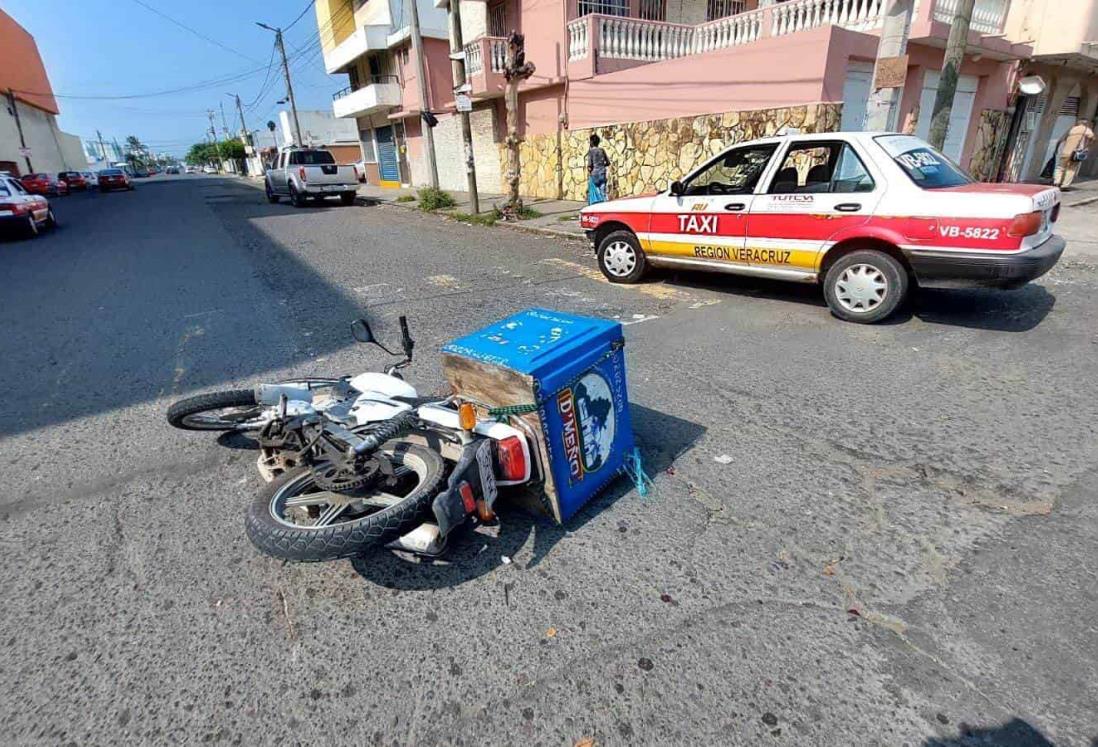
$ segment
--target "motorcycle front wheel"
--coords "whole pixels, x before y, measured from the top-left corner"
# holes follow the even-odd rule
[[[394,478],[353,491],[333,492],[318,487],[311,469],[306,467],[291,470],[267,485],[248,508],[245,525],[248,538],[262,553],[281,559],[305,562],[332,560],[357,555],[410,529],[440,490],[445,476],[445,462],[438,453],[419,445],[396,440],[385,443],[379,450],[394,466]]]
[[[170,406],[167,413],[167,420],[174,427],[186,430],[207,431],[229,431],[258,429],[264,422],[262,418],[264,406],[258,404],[253,390],[228,390],[199,395],[178,401]]]

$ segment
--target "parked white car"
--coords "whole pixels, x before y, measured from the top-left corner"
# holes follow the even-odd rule
[[[354,167],[349,165],[337,165],[334,157],[328,150],[292,147],[281,150],[275,167],[267,170],[265,178],[265,189],[268,202],[276,203],[283,196],[287,196],[295,207],[302,207],[309,198],[320,199],[331,196],[338,196],[344,206],[353,204],[357,191],[358,181]]]

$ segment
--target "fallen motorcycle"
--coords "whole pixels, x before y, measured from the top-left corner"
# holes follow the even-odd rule
[[[634,444],[627,393],[621,324],[543,309],[528,309],[450,342],[442,348],[442,368],[453,394],[441,399],[421,398],[399,373],[412,362],[413,343],[404,317],[400,318],[403,357],[380,373],[292,380],[188,398],[170,406],[167,420],[180,429],[242,432],[259,442],[258,469],[268,484],[247,510],[246,531],[260,551],[288,560],[315,561],[354,556],[384,542],[391,548],[428,556],[440,555],[455,528],[492,520],[501,485],[528,488],[515,493],[527,506],[563,524],[620,474],[628,474],[643,494],[646,479]],[[367,322],[361,319],[351,324],[355,339],[396,355],[376,340]]]
[[[442,553],[451,530],[465,522],[491,521],[499,485],[528,485],[542,473],[526,427],[484,414],[474,403],[455,396],[439,400],[423,399],[399,372],[412,363],[413,343],[404,317],[400,318],[403,358],[380,373],[369,372],[337,378],[307,378],[260,385],[254,389],[216,392],[181,400],[168,408],[168,422],[185,430],[242,432],[259,442],[258,467],[268,484],[247,509],[246,533],[259,550],[281,559],[315,561],[354,556],[391,539],[390,548],[431,556]],[[351,325],[354,338],[396,356],[376,340],[367,321],[359,319]]]

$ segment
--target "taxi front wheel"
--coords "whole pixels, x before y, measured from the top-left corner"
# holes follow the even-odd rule
[[[647,269],[647,261],[636,237],[631,231],[619,230],[606,235],[599,244],[597,252],[598,263],[601,270],[610,282],[631,284],[639,281]]]
[[[890,316],[903,301],[908,292],[909,278],[906,269],[892,256],[876,250],[859,250],[843,256],[828,269],[824,279],[824,293],[826,301],[834,315],[846,321],[869,324],[881,321]]]

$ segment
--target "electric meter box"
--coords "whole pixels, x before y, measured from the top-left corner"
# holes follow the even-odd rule
[[[511,423],[527,431],[543,469],[543,490],[537,497],[538,506],[558,522],[565,522],[621,472],[626,459],[635,449],[628,402],[622,327],[616,322],[532,307],[444,345],[443,370],[455,393],[487,408],[514,407]]]

